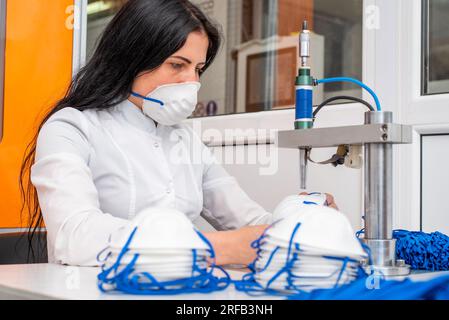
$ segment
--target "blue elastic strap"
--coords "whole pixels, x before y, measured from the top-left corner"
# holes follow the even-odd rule
[[[199,231],[195,230],[202,240],[208,245],[210,254],[213,259],[210,270],[198,266],[197,254],[196,249],[192,249],[192,256],[193,260],[191,277],[187,278],[160,282],[154,276],[147,272],[136,272],[134,267],[140,254],[135,254],[130,263],[122,270],[118,272],[121,260],[126,253],[129,252],[129,246],[135,234],[137,226],[131,234],[114,264],[109,268],[105,268],[105,265],[102,266],[102,271],[98,276],[98,287],[103,292],[121,292],[138,295],[170,295],[190,293],[207,293],[227,288],[231,282],[229,274],[220,267],[215,265],[215,254],[213,248],[208,240]],[[212,274],[216,269],[221,271],[225,276],[220,279]]]
[[[137,93],[133,92],[131,92],[131,95],[135,97],[141,98],[145,100],[157,103],[161,105],[162,106],[164,106],[164,102],[160,100],[155,99],[143,96]]]
[[[370,93],[374,100],[377,108],[377,111],[381,111],[381,107],[379,99],[375,92],[369,87],[367,85],[356,79],[347,77],[336,77],[332,78],[328,78],[319,80],[315,80],[317,84],[321,84],[335,82],[350,82],[358,85],[363,88]]]

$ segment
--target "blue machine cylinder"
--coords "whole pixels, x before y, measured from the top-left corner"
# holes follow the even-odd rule
[[[296,86],[296,120],[305,119],[312,119],[313,117],[312,105],[313,101],[313,90],[311,86]]]

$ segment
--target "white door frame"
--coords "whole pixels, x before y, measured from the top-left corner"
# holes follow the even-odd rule
[[[74,18],[73,41],[72,68],[72,75],[74,76],[86,62],[87,31],[87,10],[88,0],[74,0],[74,12],[73,10]]]

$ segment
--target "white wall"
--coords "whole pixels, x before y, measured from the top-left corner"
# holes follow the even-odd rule
[[[439,231],[449,235],[449,203],[447,200],[449,188],[449,169],[448,165],[449,153],[449,135],[437,135],[435,136],[423,136],[422,141],[422,227],[423,231],[430,232]]]

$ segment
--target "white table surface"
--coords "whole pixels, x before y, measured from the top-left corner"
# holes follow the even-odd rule
[[[147,299],[170,300],[241,300],[264,299],[279,299],[279,297],[269,296],[253,297],[241,292],[235,290],[235,286],[231,285],[225,290],[206,294],[193,294],[162,296],[140,296],[116,293],[102,293],[97,286],[97,276],[101,268],[89,267],[80,267],[66,266],[54,264],[30,264],[28,265],[6,265],[0,266],[0,299],[35,299],[108,300],[114,299],[125,300]],[[415,281],[422,281],[445,274],[449,274],[449,272],[419,272],[408,276]],[[227,270],[233,280],[239,280],[247,271]],[[398,281],[405,277],[398,277]]]
[[[101,269],[97,267],[80,267],[66,266],[54,264],[30,264],[28,265],[6,265],[0,266],[0,299],[36,299],[107,300],[113,299],[128,300],[142,299],[197,300],[242,300],[261,299],[252,297],[244,293],[236,291],[234,286],[230,285],[226,290],[205,294],[190,294],[163,296],[146,296],[110,293],[102,293],[97,286],[97,276]],[[239,280],[247,271],[227,270],[232,279]],[[265,299],[276,299],[276,297],[265,297]]]

